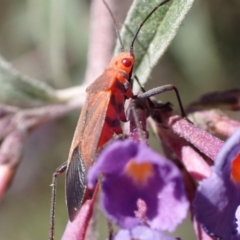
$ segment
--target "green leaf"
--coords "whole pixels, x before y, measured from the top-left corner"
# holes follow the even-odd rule
[[[0,57],[0,104],[14,105],[20,107],[34,107],[44,105],[50,103],[59,103],[64,100],[59,98],[56,91],[45,83],[38,81],[27,76],[21,74],[10,66],[11,65]]]
[[[166,50],[172,40],[176,34],[179,27],[185,16],[191,7],[194,0],[172,0],[167,3],[154,12],[150,18],[146,22],[141,29],[134,46],[134,52],[136,59],[134,71],[143,85],[147,81],[152,69]],[[131,44],[134,35],[140,24],[157,4],[163,1],[155,0],[150,1],[140,0],[135,0],[130,9],[123,27],[121,31],[121,34],[125,48]],[[115,51],[115,53],[120,51],[121,47],[118,41]]]

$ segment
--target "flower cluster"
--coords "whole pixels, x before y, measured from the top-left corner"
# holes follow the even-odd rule
[[[101,208],[108,221],[118,226],[119,232],[109,235],[112,240],[175,240],[179,238],[166,235],[165,230],[172,233],[190,212],[197,240],[240,240],[240,127],[240,123],[230,119],[217,111],[195,111],[188,115],[188,119],[172,114],[171,104],[165,104],[154,102],[150,102],[145,99],[137,99],[131,106],[129,115],[130,123],[130,129],[129,138],[125,140],[116,140],[104,147],[88,173],[88,189],[97,189],[100,184],[102,190],[100,200]],[[151,149],[148,145],[148,136],[146,120],[150,115],[152,119],[153,128],[163,144],[165,153],[168,159]],[[208,131],[206,129],[224,137],[229,137],[225,142]],[[85,209],[91,209],[96,199],[96,195]],[[82,226],[84,226],[84,220],[80,220]],[[81,219],[84,214],[80,213]]]
[[[226,240],[235,240],[240,239],[239,224],[240,211],[240,129],[236,131],[225,143],[211,134],[195,126],[188,120],[171,115],[171,109],[158,104],[150,114],[155,121],[157,133],[165,144],[173,151],[181,163],[176,164],[155,152],[146,145],[147,139],[142,138],[146,135],[146,127],[136,124],[136,117],[130,116],[130,135],[133,140],[115,141],[102,151],[97,161],[88,174],[88,183],[90,188],[94,187],[100,177],[102,188],[101,203],[102,209],[106,217],[122,229],[114,237],[114,239],[177,239],[166,235],[162,231],[174,231],[186,216],[189,209],[193,218],[196,235],[199,240],[221,239]],[[136,112],[139,119],[146,119],[146,113],[140,108],[136,108]],[[204,155],[214,162],[213,168],[207,164]],[[179,164],[184,166],[187,175],[179,170]],[[199,183],[197,188],[192,179]],[[198,149],[201,153],[200,155],[192,146]],[[232,123],[224,118],[228,125]]]
[[[163,230],[173,231],[176,227],[186,216],[189,205],[185,193],[182,176],[177,167],[171,162],[152,150],[143,142],[138,143],[130,139],[123,141],[115,141],[101,153],[96,163],[89,172],[88,177],[88,187],[93,188],[96,183],[98,177],[102,175],[102,191],[101,202],[102,208],[107,218],[115,223],[122,229],[129,229],[123,231],[116,235],[115,239],[134,239],[134,236],[143,236],[138,239],[176,239],[165,236],[156,230]],[[149,238],[143,237],[148,235]]]

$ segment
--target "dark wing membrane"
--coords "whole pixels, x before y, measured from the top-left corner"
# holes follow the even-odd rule
[[[103,92],[96,93],[95,92],[94,97],[89,105],[89,107],[86,113],[85,119],[85,123],[83,131],[81,134],[80,148],[83,159],[84,160],[85,168],[88,169],[95,157],[100,137],[101,137],[104,123],[106,118],[106,115],[110,100],[111,95],[111,91],[101,91]]]
[[[68,166],[66,174],[66,199],[69,216],[70,221],[73,221],[78,211],[83,203],[84,198],[86,190],[86,174],[85,169],[80,152],[78,147],[77,147],[73,150],[72,157],[72,158]]]

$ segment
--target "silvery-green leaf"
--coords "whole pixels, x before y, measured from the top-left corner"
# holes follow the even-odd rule
[[[185,16],[191,7],[194,0],[170,0],[170,1],[158,9],[145,23],[140,32],[134,45],[134,53],[136,57],[135,67],[135,71],[134,71],[139,78],[141,83],[145,83],[150,74],[152,69],[163,54],[176,34],[179,27]],[[140,24],[156,5],[162,1],[157,0],[135,0],[130,9],[123,27],[121,31],[121,34],[125,48],[128,52],[133,36]],[[119,52],[121,48],[119,41],[114,52]]]
[[[38,81],[27,76],[21,74],[16,70],[8,63],[0,57],[0,103],[3,104],[12,105],[22,107],[31,107],[40,106],[49,103],[59,103],[64,101],[61,99],[57,96],[57,92],[52,88],[45,83]]]

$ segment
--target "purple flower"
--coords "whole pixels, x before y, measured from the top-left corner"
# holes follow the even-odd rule
[[[102,191],[101,202],[102,208],[108,218],[117,224],[122,228],[131,228],[143,222],[151,227],[155,229],[173,231],[180,222],[185,218],[189,204],[186,198],[181,174],[176,166],[171,162],[152,150],[143,142],[138,143],[131,140],[115,141],[102,152],[94,166],[90,170],[88,176],[88,186],[92,189],[98,178],[102,173]]]
[[[164,234],[156,230],[154,230],[146,226],[136,226],[135,228],[127,230],[128,229],[121,230],[114,236],[113,240],[132,240],[136,239],[141,240],[180,240],[180,238],[178,238],[167,236]]]
[[[238,129],[226,142],[216,158],[215,164],[212,169],[212,173],[209,178],[202,181],[198,188],[194,202],[194,208],[197,219],[209,235],[215,236],[225,240],[239,239],[237,226],[240,214],[236,214],[237,209],[240,204],[240,129]]]

